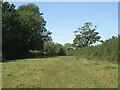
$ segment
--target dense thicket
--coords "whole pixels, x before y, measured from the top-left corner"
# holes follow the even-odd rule
[[[2,30],[3,46],[2,44],[3,52],[3,58],[9,59],[13,59],[26,57],[29,53],[29,50],[43,50],[44,48],[44,42],[48,41],[50,38],[50,36],[51,32],[47,31],[46,27],[45,29],[46,23],[46,22],[43,17],[41,12],[39,10],[38,6],[37,6],[34,4],[23,5],[21,6],[17,9],[15,9],[15,5],[13,4],[7,3],[9,2],[4,2],[2,5]]]
[[[103,42],[99,45],[94,46],[90,46],[82,48],[77,48],[74,50],[70,50],[68,51],[68,55],[72,55],[82,57],[83,58],[92,59],[96,58],[100,60],[108,60],[117,61],[118,57],[118,44],[119,46],[118,41],[118,37],[114,37],[113,35],[113,37]]]

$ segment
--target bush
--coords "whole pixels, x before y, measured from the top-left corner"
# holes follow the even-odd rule
[[[82,48],[76,48],[75,50],[71,50],[67,52],[69,54],[67,55],[79,56],[80,57],[90,59],[88,58],[92,59],[95,58],[104,60],[117,61],[118,57],[118,37],[114,37],[113,35],[113,37],[109,39],[104,42],[103,42],[99,45],[94,46],[90,46]]]
[[[59,56],[64,55],[66,55],[64,47],[60,44],[59,43],[47,42],[44,44],[44,51],[46,54],[47,55],[54,56],[52,55],[56,56],[54,55],[61,55]]]

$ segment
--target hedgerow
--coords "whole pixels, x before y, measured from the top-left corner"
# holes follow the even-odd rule
[[[67,52],[69,56],[70,55],[71,55],[84,58],[91,59],[95,59],[93,58],[103,60],[117,61],[118,59],[118,37],[114,37],[113,35],[113,37],[105,41],[98,45],[94,46],[90,46],[82,48],[77,48],[73,50],[71,50]]]

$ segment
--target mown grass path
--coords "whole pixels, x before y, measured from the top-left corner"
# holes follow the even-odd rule
[[[40,59],[38,58],[32,59],[28,59],[18,60],[10,62],[2,63],[2,84],[3,88],[117,88],[118,86],[118,65],[105,61],[95,60],[77,59],[75,57],[69,56],[62,56],[64,57],[45,58]]]

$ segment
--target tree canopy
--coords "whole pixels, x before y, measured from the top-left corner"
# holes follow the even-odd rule
[[[46,22],[43,17],[43,13],[40,12],[38,6],[34,4],[23,5],[21,6],[17,9],[15,9],[15,5],[13,4],[7,3],[9,2],[4,2],[2,6],[2,19],[3,27],[2,25],[3,33],[2,31],[3,43],[3,57],[9,59],[18,58],[22,58],[20,57],[26,56],[26,55],[29,51],[30,50],[43,50],[44,48],[43,46],[45,42],[51,39],[51,32],[50,32],[45,28],[46,24]]]
[[[46,42],[44,45],[44,51],[45,51],[47,55],[62,55],[60,56],[67,54],[65,52],[65,48],[63,47],[64,46],[59,43],[50,42]]]
[[[80,28],[79,27],[77,31],[74,31],[75,35],[75,39],[73,41],[74,46],[79,47],[84,47],[89,46],[97,42],[98,40],[99,42],[101,37],[98,35],[99,33],[95,31],[97,27],[92,25],[92,23],[91,22],[87,22],[84,24],[85,25]]]

